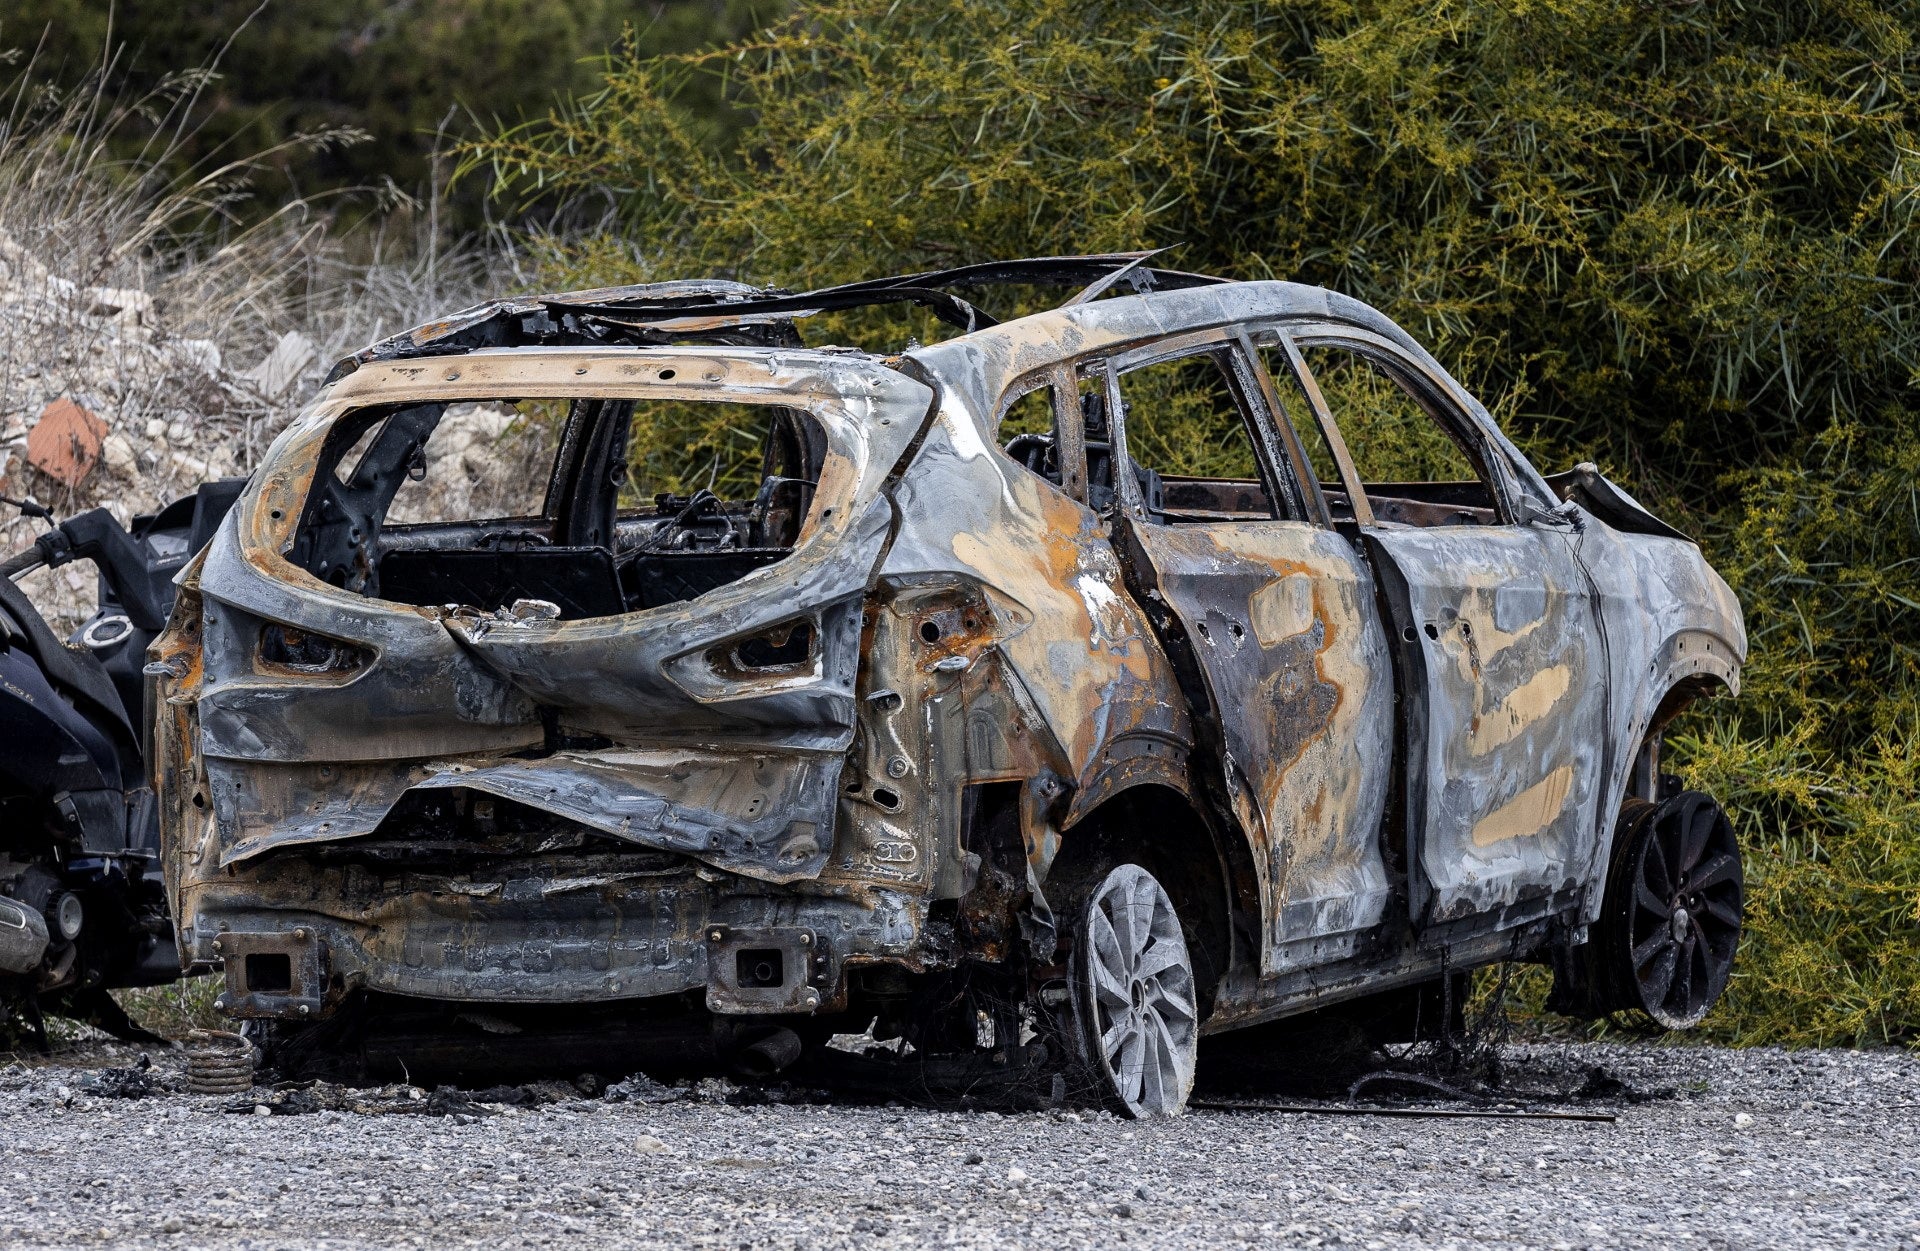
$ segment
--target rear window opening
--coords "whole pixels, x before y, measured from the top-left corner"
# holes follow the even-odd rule
[[[327,583],[374,598],[426,606],[461,606],[490,611],[530,599],[553,604],[562,620],[612,615],[689,600],[790,555],[812,503],[826,449],[825,431],[806,411],[781,406],[677,400],[533,398],[372,407],[340,417],[328,439],[288,558]]]

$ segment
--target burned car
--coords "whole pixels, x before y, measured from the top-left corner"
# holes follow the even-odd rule
[[[1662,727],[1700,694],[1736,688],[1746,645],[1739,604],[1697,548],[1589,466],[1544,478],[1427,351],[1377,310],[1321,288],[1178,274],[1124,255],[1010,262],[786,295],[713,280],[496,301],[349,357],[271,451],[183,587],[150,666],[168,889],[184,961],[225,970],[222,1008],[287,1044],[326,1038],[365,1057],[469,1042],[491,1058],[732,1046],[770,1072],[838,1033],[905,1040],[916,1054],[1049,1066],[1129,1115],[1175,1113],[1189,1096],[1200,1037],[1351,1001],[1402,999],[1493,961],[1550,962],[1567,1011],[1639,1010],[1669,1028],[1695,1024],[1726,985],[1741,924],[1740,852],[1719,806],[1661,773]],[[899,352],[804,345],[809,317],[855,328],[907,303],[958,332]],[[1063,305],[996,323],[977,296],[996,287],[1077,289]]]

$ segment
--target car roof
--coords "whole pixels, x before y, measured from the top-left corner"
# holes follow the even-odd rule
[[[1158,251],[1024,258],[872,279],[798,293],[722,279],[693,279],[497,299],[378,342],[337,362],[326,381],[330,384],[368,363],[471,354],[489,349],[725,346],[811,351],[800,337],[795,322],[825,312],[899,304],[916,304],[964,332],[956,337],[905,352],[903,358],[960,396],[983,418],[1009,386],[1025,375],[1095,351],[1107,353],[1183,333],[1252,322],[1329,321],[1361,329],[1388,341],[1440,384],[1537,494],[1551,501],[1553,492],[1480,404],[1422,346],[1383,313],[1360,301],[1325,288],[1284,281],[1241,281],[1150,266]],[[957,292],[1014,285],[1073,288],[1070,297],[1054,308],[1001,323]]]
[[[1147,266],[1156,251],[997,260],[942,270],[871,279],[798,293],[776,288],[758,288],[726,279],[695,279],[506,298],[486,302],[372,344],[338,362],[326,380],[330,383],[368,362],[427,356],[455,355],[486,348],[624,346],[667,346],[691,341],[745,346],[802,347],[794,322],[823,312],[908,303],[921,306],[966,333],[998,325],[996,319],[955,292],[1016,285],[1074,288],[1070,303],[1083,302],[1119,284],[1137,292],[1225,284],[1227,279]]]
[[[1486,408],[1410,335],[1384,314],[1361,301],[1321,287],[1283,281],[1250,281],[1222,283],[1075,303],[912,350],[905,357],[948,392],[958,394],[982,420],[989,419],[999,398],[1024,377],[1078,357],[1107,356],[1182,334],[1259,323],[1315,322],[1356,329],[1388,342],[1448,394],[1485,441],[1513,468],[1522,486],[1547,506],[1558,501],[1535,467],[1504,434]]]

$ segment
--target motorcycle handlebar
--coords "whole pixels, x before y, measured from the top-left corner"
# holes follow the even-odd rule
[[[38,568],[46,563],[46,556],[37,545],[20,552],[0,563],[0,577],[14,578]]]
[[[68,518],[41,537],[34,546],[0,565],[0,574],[11,577],[43,564],[57,567],[78,560],[91,560],[136,629],[157,632],[164,627],[172,598],[166,572],[155,567],[147,552],[105,508],[94,508]]]

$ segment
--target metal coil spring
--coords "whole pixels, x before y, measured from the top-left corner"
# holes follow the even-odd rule
[[[212,1030],[194,1030],[187,1058],[188,1089],[197,1094],[229,1094],[243,1092],[252,1088],[254,1080],[254,1055],[251,1043],[238,1034]]]

